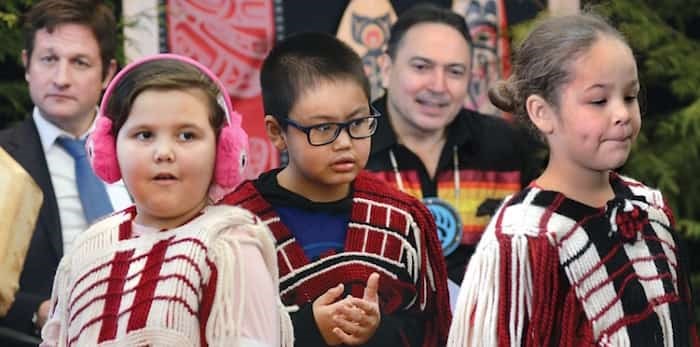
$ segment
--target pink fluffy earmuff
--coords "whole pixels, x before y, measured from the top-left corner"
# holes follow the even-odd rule
[[[157,54],[133,62],[124,67],[109,84],[104,94],[99,110],[94,130],[90,135],[86,144],[89,158],[95,174],[107,183],[113,183],[122,178],[116,153],[116,141],[112,133],[112,120],[104,114],[115,87],[119,84],[120,80],[136,67],[150,61],[168,59],[176,60],[192,65],[197,68],[214,82],[219,90],[218,104],[224,109],[227,124],[220,131],[217,147],[214,180],[209,193],[211,199],[217,201],[234,188],[245,178],[244,171],[247,163],[248,137],[242,126],[242,115],[235,111],[223,84],[210,70],[200,63],[190,58],[175,54]]]

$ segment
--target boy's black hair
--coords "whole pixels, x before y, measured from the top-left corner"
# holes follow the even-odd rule
[[[260,77],[264,110],[266,115],[271,115],[279,121],[287,118],[290,111],[298,101],[303,93],[325,82],[350,81],[357,83],[370,101],[370,86],[361,59],[353,49],[333,36],[324,33],[308,32],[293,35],[286,38],[274,46],[264,61],[262,67]],[[345,97],[338,94],[338,98]]]
[[[470,33],[464,18],[452,10],[429,3],[420,3],[411,7],[400,15],[397,20],[391,28],[389,39],[387,43],[387,53],[393,60],[396,56],[396,53],[407,31],[414,26],[419,24],[432,23],[443,24],[451,27],[458,31],[465,39],[471,50],[471,40]]]

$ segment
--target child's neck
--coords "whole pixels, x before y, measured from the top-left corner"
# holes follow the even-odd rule
[[[198,204],[188,211],[178,216],[159,216],[148,213],[136,206],[137,213],[134,219],[134,222],[140,225],[160,230],[167,230],[179,227],[187,223],[197,217],[208,204],[208,200],[206,198],[199,204]]]
[[[614,192],[609,180],[610,171],[596,171],[592,170],[583,172],[579,169],[575,170],[560,166],[548,165],[542,175],[536,179],[536,184],[543,189],[560,192],[569,198],[593,207],[601,207],[614,197]]]
[[[277,176],[278,185],[288,190],[304,197],[309,200],[316,202],[332,202],[340,200],[344,198],[349,194],[350,188],[350,183],[330,185],[325,185],[318,182],[312,182],[299,175],[295,175],[295,173],[287,167],[279,172]]]

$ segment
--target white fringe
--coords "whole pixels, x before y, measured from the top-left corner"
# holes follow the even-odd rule
[[[458,298],[448,339],[447,347],[465,347],[498,346],[498,316],[500,283],[500,245],[492,234],[484,236],[471,260],[464,277]],[[502,300],[509,300],[510,311],[508,331],[510,335],[511,346],[521,346],[525,338],[524,331],[525,323],[531,311],[532,283],[531,266],[528,257],[528,238],[524,235],[513,235],[510,246],[512,250],[510,259],[512,267],[508,276],[509,280],[513,285],[509,298],[500,298]]]
[[[280,347],[294,347],[294,330],[292,322],[289,313],[298,311],[299,307],[295,305],[293,306],[285,307],[280,298],[278,301],[279,306],[280,324]]]
[[[67,312],[67,306],[68,296],[65,292],[69,289],[70,273],[67,264],[69,260],[67,255],[60,263],[56,273],[52,291],[52,295],[50,303],[49,316],[46,323],[43,328],[41,333],[43,340],[41,345],[52,346],[65,346],[69,338],[68,325],[64,323],[68,321]],[[57,341],[46,341],[46,336],[57,336]],[[50,330],[58,329],[58,334],[51,333]]]
[[[275,293],[277,297],[280,328],[280,347],[294,347],[294,331],[291,319],[289,313],[299,310],[298,306],[285,307],[281,300],[279,292],[279,281],[277,261],[277,252],[272,234],[267,225],[260,220],[257,216],[254,216],[255,224],[251,229],[255,237],[259,242],[262,255],[269,272],[273,277],[273,284],[275,289]]]
[[[221,235],[222,242],[215,242],[210,249],[213,258],[216,264],[218,273],[223,274],[237,273],[239,277],[234,279],[229,276],[218,276],[214,301],[217,305],[213,305],[205,331],[206,340],[213,346],[220,346],[231,345],[230,341],[237,341],[232,345],[237,345],[241,332],[241,324],[243,317],[245,283],[243,283],[243,262],[237,262],[241,258],[240,251],[240,243],[237,238],[226,235]],[[233,309],[234,303],[230,294],[235,292],[238,309],[236,313]]]
[[[452,347],[483,346],[497,346],[497,329],[499,284],[500,257],[499,246],[497,240],[482,240],[475,254],[471,259],[462,283],[448,339],[447,346]]]
[[[241,324],[243,320],[243,309],[245,305],[243,301],[245,284],[243,280],[245,261],[240,254],[240,239],[232,235],[223,235],[219,237],[226,242],[215,242],[211,248],[213,256],[216,261],[219,273],[237,273],[240,277],[229,281],[222,281],[223,277],[218,277],[217,284],[215,302],[223,302],[223,305],[213,305],[206,331],[207,341],[220,342],[222,346],[238,345],[241,340]],[[238,213],[231,217],[236,221],[232,224],[246,225],[245,229],[257,242],[269,273],[273,278],[273,284],[278,302],[278,306],[280,329],[280,347],[293,347],[294,341],[294,333],[289,311],[295,311],[297,307],[285,308],[279,295],[279,282],[276,251],[271,233],[268,227],[256,217],[246,210],[236,209]],[[231,296],[224,294],[233,292],[238,289],[236,298],[239,304],[237,312],[232,312]],[[233,345],[231,341],[237,341]]]
[[[532,278],[530,264],[528,256],[528,246],[527,237],[523,235],[514,235],[511,240],[511,282],[512,286],[510,292],[510,317],[509,322],[510,344],[514,347],[521,346],[524,339],[523,333],[526,320],[529,320],[532,304],[531,300],[532,296]],[[527,312],[527,319],[525,316]]]

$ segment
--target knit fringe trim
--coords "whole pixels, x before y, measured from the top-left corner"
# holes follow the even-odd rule
[[[504,337],[510,347],[522,346],[526,338],[526,330],[532,308],[533,285],[531,264],[529,260],[528,237],[524,235],[514,235],[502,238],[503,248],[495,238],[482,240],[477,251],[471,259],[463,280],[451,326],[447,347],[493,346],[502,345]],[[501,279],[501,268],[505,260],[510,271]],[[501,300],[507,300],[508,310],[499,310],[505,303]],[[501,296],[504,288],[507,296]],[[501,283],[504,278],[510,283]],[[509,336],[498,336],[506,332]]]
[[[241,325],[243,318],[245,290],[246,286],[243,277],[245,269],[245,260],[241,255],[241,240],[230,233],[219,236],[219,240],[211,246],[212,255],[216,262],[219,273],[237,273],[240,277],[225,281],[223,276],[218,279],[214,302],[220,302],[222,305],[213,305],[210,315],[210,321],[207,325],[205,334],[208,341],[217,341],[222,344],[212,344],[212,346],[230,346],[233,340],[237,346],[241,339]],[[279,294],[279,280],[274,242],[269,228],[256,217],[245,210],[237,209],[246,212],[241,216],[231,216],[244,218],[240,223],[255,241],[260,250],[269,273],[273,278],[273,285],[276,291],[280,329],[280,347],[292,347],[294,343],[293,328],[289,312],[295,310],[294,306],[289,309],[282,304]],[[233,312],[232,296],[225,294],[234,292],[237,294],[238,310]]]
[[[217,279],[214,301],[219,305],[213,305],[205,332],[206,340],[214,347],[227,345],[224,341],[236,341],[235,346],[241,337],[241,324],[243,317],[243,311],[246,286],[243,275],[244,271],[243,261],[236,261],[241,259],[240,242],[237,238],[226,235],[219,236],[224,242],[217,242],[211,246],[212,257],[215,261],[218,273],[227,274],[237,273],[237,279],[229,276],[222,276]],[[234,310],[234,300],[239,303],[238,309]],[[235,298],[230,293],[236,293]]]
[[[498,342],[497,338],[498,300],[499,293],[500,254],[498,242],[490,242],[486,244],[481,244],[471,260],[466,272],[458,298],[448,339],[447,347],[497,346]]]
[[[529,320],[532,309],[532,304],[533,284],[531,266],[528,257],[528,241],[526,236],[522,235],[514,235],[511,240],[511,244],[510,295],[509,331],[510,335],[510,346],[514,347],[518,346],[522,346],[522,342],[526,337],[524,334],[526,324]]]
[[[192,346],[193,342],[183,335],[172,330],[166,331],[156,328],[149,328],[148,327],[129,333],[123,338],[117,341],[107,341],[99,344],[100,347],[111,347],[134,346],[157,346],[180,347],[185,347]]]
[[[68,333],[68,325],[64,323],[68,320],[66,309],[66,302],[60,300],[60,298],[68,298],[66,291],[69,287],[70,274],[68,270],[67,261],[61,261],[57,270],[53,286],[48,319],[42,330],[42,336],[44,339],[47,334],[50,336],[58,336],[56,346],[66,346],[69,338]],[[51,334],[48,331],[54,329],[59,329],[59,334]]]

